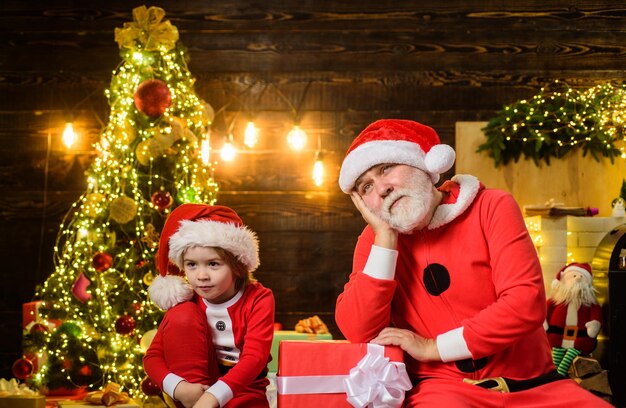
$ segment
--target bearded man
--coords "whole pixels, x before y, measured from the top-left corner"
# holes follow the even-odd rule
[[[436,188],[440,175],[452,167],[456,155],[451,147],[442,144],[432,128],[413,121],[392,119],[373,122],[353,141],[342,164],[339,179],[340,189],[349,195],[368,224],[357,241],[352,272],[336,305],[336,322],[348,341],[400,346],[404,351],[406,367],[414,386],[405,399],[406,407],[559,407],[576,404],[588,407],[611,407],[607,403],[556,372],[543,323],[546,316],[546,300],[539,261],[518,206],[511,195],[503,191],[487,189],[472,175],[458,175]]]
[[[547,303],[547,318],[544,327],[548,334],[548,338],[552,347],[563,348],[575,348],[584,355],[590,354],[597,347],[597,339],[602,323],[602,311],[597,300],[592,283],[592,269],[588,263],[572,263],[560,269],[552,285],[553,289],[551,297]]]

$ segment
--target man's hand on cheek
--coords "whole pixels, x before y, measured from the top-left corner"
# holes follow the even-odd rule
[[[422,337],[408,330],[396,328],[388,327],[380,332],[378,336],[370,341],[372,344],[387,345],[393,345],[398,346],[417,361],[427,362],[428,361],[441,361],[435,340]]]
[[[375,245],[391,249],[396,249],[398,232],[392,228],[389,224],[378,215],[368,208],[360,195],[354,190],[350,195],[355,206],[359,211],[364,219],[370,226],[374,232],[375,236]]]

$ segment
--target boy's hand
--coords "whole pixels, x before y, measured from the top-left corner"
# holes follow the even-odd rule
[[[193,408],[218,408],[220,407],[219,403],[213,394],[212,394],[208,392],[204,392],[203,394],[193,406]]]
[[[174,399],[179,401],[181,403],[186,407],[189,408],[193,407],[196,402],[203,396],[204,392],[209,386],[201,384],[190,383],[186,381],[181,381],[176,387],[174,391]],[[220,405],[216,405],[217,408]],[[206,405],[208,407],[210,406]]]

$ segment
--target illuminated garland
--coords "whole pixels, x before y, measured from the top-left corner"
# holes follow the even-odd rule
[[[215,203],[218,188],[212,177],[214,164],[203,162],[199,150],[200,142],[207,137],[212,118],[210,106],[198,98],[193,89],[194,80],[187,69],[185,50],[180,46],[145,49],[137,35],[124,43],[130,45],[121,49],[122,63],[113,73],[110,89],[106,91],[111,109],[109,120],[96,147],[98,155],[87,173],[87,190],[73,206],[61,225],[54,251],[55,270],[36,294],[43,300],[40,312],[41,318],[25,337],[24,348],[36,354],[45,363],[31,380],[36,385],[51,389],[83,387],[97,389],[110,382],[118,383],[132,396],[141,398],[141,382],[145,379],[142,358],[163,314],[148,298],[147,290],[156,272],[154,259],[161,229],[169,212],[179,204],[190,202]],[[171,104],[158,116],[146,116],[136,105],[136,91],[141,84],[154,79],[162,81],[171,95]]]
[[[549,165],[551,157],[559,159],[578,148],[582,149],[583,157],[590,153],[594,159],[599,161],[601,157],[608,157],[612,161],[619,156],[626,158],[624,150],[624,121],[626,117],[626,87],[622,85],[603,84],[583,91],[575,90],[563,83],[557,81],[548,89],[544,88],[530,100],[522,100],[505,107],[482,129],[488,139],[478,147],[477,152],[486,151],[494,160],[496,167],[512,160],[517,162],[522,155],[538,164],[543,161]]]

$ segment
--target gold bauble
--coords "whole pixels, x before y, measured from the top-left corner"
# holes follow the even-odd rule
[[[154,275],[151,273],[153,272],[147,272],[143,277],[143,282],[146,286],[150,286],[151,285],[153,280],[154,280]]]
[[[95,218],[101,211],[101,206],[106,197],[102,194],[98,193],[91,193],[86,196],[83,202],[82,209],[85,214],[91,218]]]
[[[152,138],[149,138],[139,143],[136,149],[136,157],[140,164],[145,166],[149,165],[151,159],[153,159],[162,154],[165,149],[163,147],[159,142]]]
[[[126,196],[120,196],[112,201],[109,207],[109,213],[112,219],[117,222],[121,224],[125,224],[129,222],[134,219],[137,214],[137,206],[135,202],[130,198]]]
[[[141,338],[140,343],[140,347],[144,353],[145,352],[146,352],[150,345],[157,332],[157,330],[156,329],[152,329],[144,333],[144,334]]]

